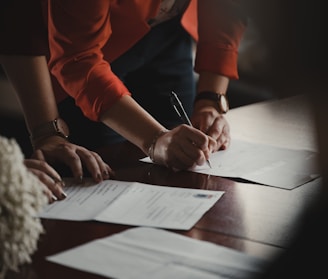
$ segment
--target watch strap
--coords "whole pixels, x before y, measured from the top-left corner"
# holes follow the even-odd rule
[[[69,135],[69,130],[66,124],[63,119],[59,118],[57,118],[53,120],[42,124],[35,128],[32,132],[30,137],[32,142],[33,143],[51,136],[59,136],[64,138],[67,139]]]
[[[217,109],[219,113],[223,114],[227,113],[229,109],[229,104],[226,95],[222,93],[218,93],[211,91],[202,91],[197,94],[194,101],[194,105],[197,101],[202,100],[209,100],[215,102],[217,105],[216,109]]]

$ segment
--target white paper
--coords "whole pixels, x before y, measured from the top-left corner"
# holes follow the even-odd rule
[[[139,279],[150,278],[155,279],[178,278],[198,279],[231,278],[255,278],[269,262],[243,253],[235,250],[208,242],[195,239],[159,229],[138,227],[104,238],[92,241],[88,243],[46,258],[52,262],[88,272],[97,274],[108,277],[123,279]]]
[[[307,96],[303,95],[297,95],[282,99],[270,100],[263,102],[259,102],[231,109],[225,116],[230,125],[231,138],[244,140],[255,143],[267,144],[292,149],[318,151],[317,140],[316,135],[317,135],[314,115]]]
[[[135,182],[130,182],[111,180],[107,180],[98,184],[74,185],[65,187],[65,192],[68,194],[66,199],[47,205],[40,214],[41,218],[57,219],[81,221],[84,220],[94,220],[113,223],[130,225],[155,227],[186,230],[190,229],[203,215],[207,211],[220,199],[224,192],[218,191],[172,187],[153,185]]]
[[[197,167],[189,171],[218,176],[245,179],[254,182],[271,186],[288,189],[292,189],[319,177],[319,170],[317,166],[317,153],[313,151],[283,148],[265,144],[255,143],[234,139],[228,149],[211,154],[210,160],[212,168],[209,168],[206,164]],[[151,162],[148,157],[141,160],[147,162]]]

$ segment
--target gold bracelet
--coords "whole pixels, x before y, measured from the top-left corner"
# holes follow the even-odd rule
[[[155,147],[158,139],[164,134],[168,132],[168,130],[166,129],[164,130],[159,131],[153,139],[153,140],[148,150],[148,155],[151,160],[151,161],[155,163],[154,154]]]

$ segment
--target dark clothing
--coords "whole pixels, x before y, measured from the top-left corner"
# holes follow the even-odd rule
[[[192,111],[193,101],[195,93],[195,79],[193,71],[192,43],[193,43],[191,36],[182,28],[179,17],[173,19],[155,26],[146,36],[127,52],[111,63],[111,69],[124,83],[127,87],[133,93],[132,97],[157,120],[168,129],[182,123],[169,101],[169,94],[172,90],[177,93],[187,112],[190,115]],[[125,139],[102,123],[92,121],[85,117],[77,106],[72,98],[68,98],[59,104],[60,115],[70,127],[71,136],[70,140],[75,143],[86,147],[92,149],[105,145],[125,140]]]

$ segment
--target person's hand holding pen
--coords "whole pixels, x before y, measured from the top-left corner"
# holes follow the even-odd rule
[[[193,126],[183,106],[176,93],[172,91],[170,95],[170,100],[173,107],[184,124],[191,126]],[[207,153],[205,153],[207,159],[207,163],[210,168],[211,166],[208,156],[209,158],[209,154]],[[211,140],[209,140],[209,145],[211,144]],[[209,150],[211,151],[211,146],[209,146]],[[197,145],[195,142],[194,144],[197,146]]]
[[[205,164],[209,159],[210,153],[209,146],[216,144],[215,141],[202,132],[200,130],[186,124],[182,124],[169,131],[163,131],[156,140],[152,150],[149,152],[150,157],[154,162],[168,167],[175,170],[183,170],[192,168],[197,165],[200,166]]]
[[[175,93],[171,92],[170,98],[173,107],[181,119],[182,124],[171,130],[164,130],[156,136],[148,152],[149,157],[156,163],[161,164],[176,170],[182,170],[192,168],[198,165],[208,164],[210,166],[209,158],[211,151],[211,147],[216,146],[215,141],[200,130],[193,127],[184,109],[182,104]]]

